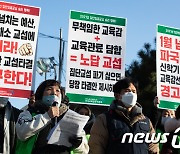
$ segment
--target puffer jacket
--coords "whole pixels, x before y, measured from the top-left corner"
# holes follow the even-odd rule
[[[97,117],[95,122],[91,130],[91,135],[89,140],[90,154],[105,154],[107,150],[109,138],[109,132],[108,132],[106,116],[105,114],[102,114]],[[127,110],[121,106],[117,106],[115,102],[116,101],[113,101],[109,109],[110,110],[113,112],[115,112],[120,117],[126,121],[125,123],[130,126],[133,126],[137,122],[146,118],[142,113],[142,109],[140,105],[138,103],[132,108],[130,116],[128,116],[126,112]],[[158,144],[154,144],[150,143],[148,148],[150,153],[154,154],[159,153],[159,149]],[[150,134],[155,133],[154,129],[149,119],[150,126],[149,131]]]

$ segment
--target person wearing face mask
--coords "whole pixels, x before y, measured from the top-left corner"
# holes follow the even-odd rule
[[[158,144],[148,143],[142,142],[144,143],[128,143],[128,139],[124,142],[126,143],[122,143],[122,138],[125,133],[133,133],[134,135],[137,133],[146,133],[144,134],[150,133],[150,135],[155,132],[153,127],[149,119],[143,115],[141,105],[137,101],[137,91],[135,86],[133,82],[130,78],[124,78],[114,83],[113,89],[115,100],[111,104],[109,108],[108,112],[102,114],[97,117],[95,122],[92,127],[90,133],[91,135],[89,140],[90,154],[102,154],[106,153],[109,154],[120,153],[131,154],[135,153],[138,154],[159,153],[159,149]]]
[[[85,135],[85,136],[87,140],[87,142],[88,142],[90,135],[90,130],[95,120],[95,116],[92,112],[90,108],[91,107],[85,104],[80,104],[75,107],[74,111],[82,115],[88,116],[90,117],[88,121],[84,127]],[[75,149],[71,151],[71,154],[79,154],[79,152]]]
[[[162,113],[161,123],[162,127],[163,125],[164,127],[167,122],[168,121],[173,118],[175,118],[175,114],[174,110],[170,110],[164,109]]]
[[[12,106],[10,102],[9,103],[9,98],[5,97],[0,97],[0,153],[7,154],[13,154],[15,149],[16,141],[16,135],[15,128],[15,124],[21,111],[18,109]]]
[[[18,120],[16,124],[16,130],[18,138],[18,142],[16,148],[16,153],[19,154],[25,154],[23,153],[30,154],[56,154],[56,153],[61,154],[70,154],[71,148],[76,148],[80,153],[84,154],[88,153],[89,148],[87,143],[81,138],[74,137],[69,139],[69,142],[72,143],[72,147],[69,147],[52,144],[48,144],[48,135],[53,129],[56,123],[61,120],[66,113],[68,109],[68,100],[63,89],[61,87],[59,82],[55,80],[46,80],[40,84],[35,93],[35,101],[32,106],[31,104],[28,109],[20,114]]]
[[[175,116],[175,112],[173,110],[163,109],[162,108],[162,113],[160,118],[157,124],[156,131],[157,135],[159,132],[161,135],[161,139],[163,139],[163,136],[162,136],[165,132],[165,131],[164,127],[166,122],[170,120],[169,119],[176,117]],[[163,144],[161,143],[159,143],[160,153],[162,150],[162,148]],[[159,102],[159,99],[158,100]]]
[[[167,138],[167,142],[162,145],[162,147],[161,154],[180,154],[180,148],[174,148],[172,145],[173,136],[175,135],[179,136],[176,139],[176,143],[174,144],[179,145],[180,145],[180,132],[179,130],[176,134],[175,131],[176,129],[180,128],[180,104],[175,111],[175,117],[174,115],[169,118],[166,120],[165,119],[164,125],[164,129],[166,133],[170,133],[169,134]]]
[[[90,133],[91,128],[95,120],[95,117],[94,112],[93,114],[90,108],[91,107],[85,104],[81,104],[77,106],[74,110],[76,112],[82,115],[85,115],[90,117],[87,123],[84,128],[84,129],[86,133],[87,139],[89,139]]]

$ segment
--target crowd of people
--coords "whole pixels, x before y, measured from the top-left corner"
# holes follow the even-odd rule
[[[160,102],[158,97],[156,96],[153,103],[152,113],[150,117],[145,116],[142,111],[142,106],[137,101],[137,90],[135,82],[129,78],[123,78],[116,82],[113,87],[114,99],[111,103],[107,111],[97,116],[91,111],[91,107],[86,104],[80,104],[75,107],[74,111],[81,115],[90,117],[80,134],[71,136],[66,138],[71,146],[55,144],[49,144],[49,135],[55,130],[57,123],[63,119],[67,112],[71,110],[70,101],[65,94],[65,89],[63,89],[58,81],[51,79],[43,81],[38,87],[33,95],[30,97],[28,107],[27,109],[23,110],[18,109],[12,106],[7,97],[0,97],[0,153],[7,154],[52,154],[107,154],[125,153],[128,154],[149,154],[147,153],[156,154],[176,154],[180,153],[180,149],[172,146],[172,141],[175,134],[177,136],[175,145],[180,145],[180,136],[179,131],[175,132],[180,126],[180,104],[176,110],[159,109],[158,107]],[[132,141],[130,138],[124,139],[124,135],[126,133],[135,135],[139,133],[152,137],[156,132],[156,136],[161,133],[161,138],[163,141],[164,133],[170,133],[167,137],[167,141],[163,143],[159,141],[155,143],[153,142],[149,143],[143,142],[136,143],[133,136]]]

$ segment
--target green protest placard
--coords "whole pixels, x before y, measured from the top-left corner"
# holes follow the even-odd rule
[[[170,109],[176,109],[179,104],[180,106],[180,29],[165,26],[161,25],[157,25],[157,52],[156,56],[157,74],[157,95],[160,99],[160,103],[159,108]]]
[[[124,61],[126,38],[126,18],[121,18],[109,16],[90,13],[75,11],[70,11],[69,27],[68,46],[67,59],[66,82],[66,94],[70,99],[71,103],[81,103],[97,105],[108,105],[112,102],[113,98],[113,84],[117,81],[122,77],[124,77],[125,71]]]

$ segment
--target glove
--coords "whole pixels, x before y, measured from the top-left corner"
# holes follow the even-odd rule
[[[79,147],[82,142],[82,137],[72,136],[74,137],[70,137],[69,140],[69,141],[72,145],[71,149],[75,149],[75,148]]]

